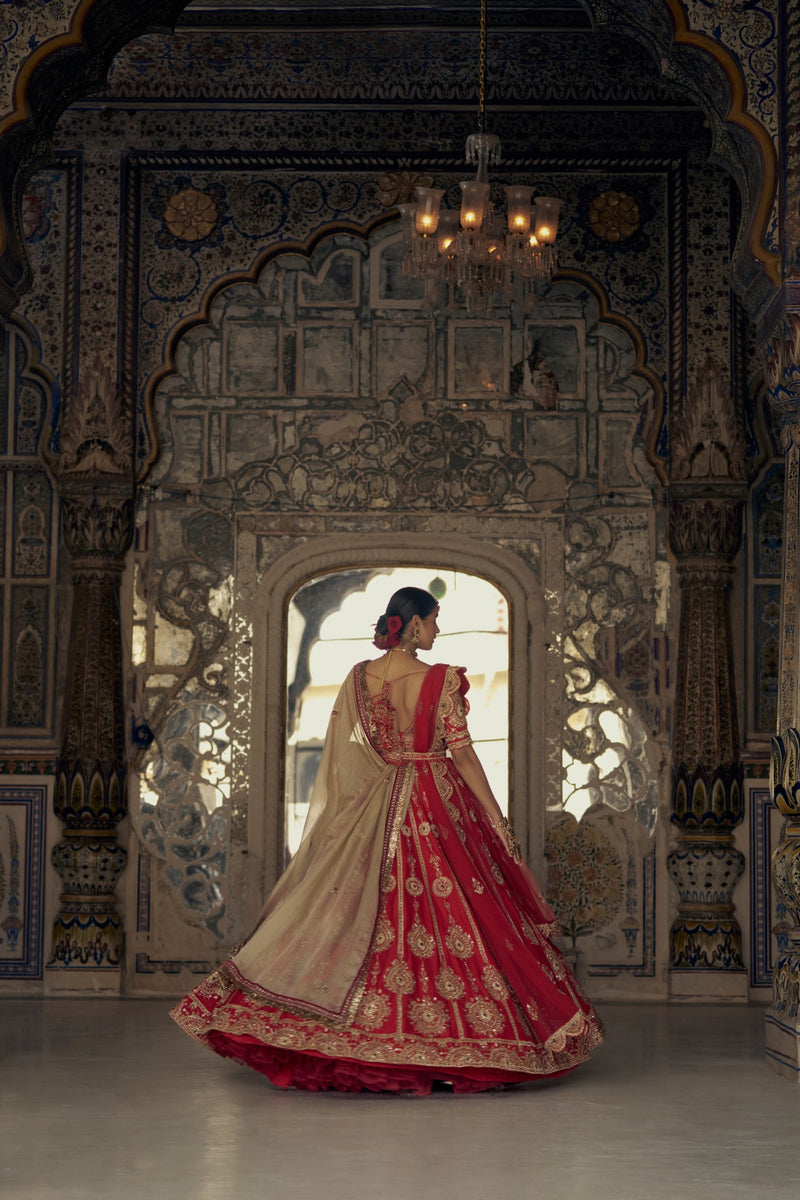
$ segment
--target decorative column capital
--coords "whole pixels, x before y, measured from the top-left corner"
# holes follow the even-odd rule
[[[75,571],[106,574],[110,572],[119,573],[123,569],[125,555],[132,541],[134,517],[134,489],[132,480],[98,475],[56,477],[61,502],[63,538]]]
[[[668,530],[670,547],[677,560],[682,583],[686,573],[709,572],[715,577],[706,581],[696,579],[697,586],[728,586],[733,562],[741,544],[742,512],[748,488],[745,483],[706,485],[694,483],[674,483],[669,486]]]
[[[130,407],[125,401],[109,361],[98,352],[92,365],[83,373],[76,397],[66,405],[63,418],[46,457],[57,484],[62,506],[62,525],[64,541],[76,571],[102,572],[120,571],[133,534],[134,498],[133,430]]]

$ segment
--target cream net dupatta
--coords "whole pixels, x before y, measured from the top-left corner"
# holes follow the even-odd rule
[[[228,965],[243,988],[289,1011],[323,1018],[330,1024],[350,1022],[363,992],[365,965],[374,931],[384,873],[390,870],[412,780],[411,765],[387,764],[370,745],[359,713],[354,668],[340,690],[331,717],[301,843],[291,863],[269,897],[255,933]]]

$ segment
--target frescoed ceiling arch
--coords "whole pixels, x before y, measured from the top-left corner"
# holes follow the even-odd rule
[[[507,0],[493,7],[540,27],[566,20],[574,26],[588,16],[594,28],[614,30],[647,46],[664,73],[705,112],[713,133],[715,157],[733,174],[743,199],[743,218],[734,263],[735,283],[750,312],[756,311],[779,281],[775,213],[777,117],[777,5],[771,0],[748,8],[747,18],[733,10],[723,21],[698,0],[643,0],[633,7],[624,0],[562,0],[561,4],[536,5],[532,0]],[[75,100],[101,87],[112,59],[127,42],[147,32],[168,31],[188,5],[187,0],[77,0],[73,3],[16,7],[0,29],[5,66],[0,83],[0,311],[10,312],[30,284],[30,269],[25,253],[20,213],[22,191],[27,178],[49,159],[49,141],[60,113]],[[463,24],[475,24],[477,5],[460,0],[440,0],[433,10]],[[334,23],[381,8],[370,0],[352,5],[335,0],[325,6],[326,18]],[[275,8],[271,0],[259,0],[246,6],[250,10]],[[308,7],[304,0],[284,0],[281,9]],[[403,4],[394,4],[390,15],[395,24]],[[210,9],[244,8],[216,1]]]

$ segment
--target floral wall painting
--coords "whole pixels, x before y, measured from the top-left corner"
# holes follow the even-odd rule
[[[548,833],[545,852],[548,863],[547,895],[564,933],[576,948],[577,939],[599,931],[610,925],[619,912],[624,896],[623,864],[609,839],[595,826],[588,823],[579,823],[572,818],[565,818],[553,825]]]
[[[646,833],[631,820],[622,820],[605,812],[579,822],[569,815],[555,820],[546,835],[545,854],[548,866],[546,893],[565,938],[582,960],[582,972],[609,980],[627,974],[642,978],[655,976],[654,844],[648,844]]]

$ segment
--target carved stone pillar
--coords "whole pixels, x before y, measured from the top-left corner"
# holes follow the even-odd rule
[[[772,881],[792,924],[774,964],[772,1003],[766,1014],[765,1043],[767,1064],[800,1084],[800,717],[797,634],[800,611],[798,548],[800,537],[800,71],[800,6],[788,4],[780,6],[780,40],[785,94],[781,125],[782,173],[780,187],[783,283],[761,323],[759,334],[764,355],[767,396],[780,429],[782,448],[786,455],[784,517],[781,643],[777,735],[772,744],[771,779],[774,801],[786,820],[772,862]]]
[[[780,840],[772,859],[772,879],[791,925],[774,965],[772,1002],[766,1016],[765,1045],[767,1062],[780,1073],[800,1083],[800,699],[797,634],[800,621],[800,583],[798,555],[800,540],[800,333],[800,298],[786,287],[783,300],[798,303],[795,312],[786,308],[767,346],[766,377],[769,397],[780,425],[782,444],[786,454],[780,675],[778,705],[778,736],[772,740],[771,785],[775,802],[785,821]]]
[[[46,981],[50,990],[119,991],[122,974],[124,934],[114,892],[127,855],[117,839],[117,827],[126,813],[126,755],[119,592],[121,575],[133,528],[133,495],[127,426],[114,424],[120,414],[100,371],[92,378],[93,393],[81,411],[81,420],[66,429],[60,456],[51,462],[60,491],[63,541],[71,559],[73,590],[69,662],[62,749],[57,766],[55,812],[64,825],[62,837],[52,850],[52,860],[64,888],[54,926]]]
[[[668,859],[668,868],[679,894],[678,911],[670,933],[670,991],[675,997],[747,999],[747,977],[742,952],[742,938],[734,907],[733,890],[744,869],[744,857],[734,844],[734,831],[744,816],[741,762],[730,611],[730,585],[741,540],[742,510],[746,492],[743,440],[721,366],[708,359],[699,373],[684,405],[678,430],[673,438],[672,482],[669,491],[669,540],[677,561],[681,592],[676,693],[674,707],[671,820],[678,830],[678,840]]]

